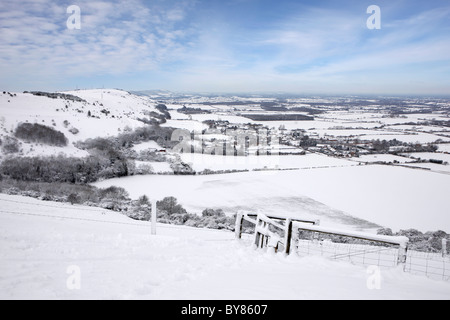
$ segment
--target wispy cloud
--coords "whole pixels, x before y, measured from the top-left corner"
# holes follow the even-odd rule
[[[126,87],[131,83],[142,88],[162,88],[178,90],[213,91],[253,91],[272,90],[318,92],[337,90],[348,92],[382,91],[415,92],[419,89],[434,88],[449,93],[450,81],[445,75],[449,68],[450,6],[440,0],[435,7],[429,4],[424,10],[407,10],[402,6],[413,5],[407,2],[390,6],[386,1],[382,7],[383,17],[381,30],[368,30],[365,23],[368,17],[363,6],[357,1],[348,0],[349,6],[339,6],[326,1],[320,6],[311,1],[282,0],[276,4],[267,1],[245,0],[222,1],[202,0],[145,1],[141,0],[82,0],[76,1],[82,12],[81,30],[68,30],[66,26],[68,1],[57,2],[42,0],[19,0],[0,3],[0,85],[22,88],[47,87],[61,88],[62,84],[74,86],[75,82],[92,80],[93,85],[106,79],[115,86]]]
[[[187,29],[179,25],[189,7],[186,1],[174,1],[170,7],[152,7],[142,1],[133,0],[127,1],[91,1],[83,0],[77,2],[81,10],[81,30],[67,30],[66,23],[68,16],[66,10],[69,5],[64,3],[52,4],[48,1],[26,0],[7,3],[0,6],[0,66],[2,70],[2,82],[6,82],[9,77],[22,77],[25,82],[35,83],[53,78],[59,79],[78,76],[94,76],[100,74],[117,75],[139,71],[152,70],[169,61],[177,60],[184,43],[184,38],[189,37]]]

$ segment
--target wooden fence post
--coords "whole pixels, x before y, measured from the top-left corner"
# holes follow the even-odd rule
[[[236,239],[241,239],[242,237],[242,230],[243,226],[244,216],[243,214],[239,212],[236,216],[235,231],[235,235]]]
[[[255,235],[255,239],[254,241],[256,248],[263,248],[265,244],[265,236],[263,233],[267,223],[261,218],[259,214],[258,214],[256,222]]]
[[[157,209],[157,203],[155,199],[152,203],[152,207],[151,224],[151,233],[152,235],[156,235],[156,231]]]
[[[293,223],[291,219],[289,217],[286,221],[285,227],[285,241],[284,245],[285,249],[285,254],[288,255],[290,254],[291,246],[292,235]]]
[[[442,257],[446,257],[447,253],[448,255],[447,248],[447,240],[448,239],[444,238],[442,240]]]
[[[259,226],[260,223],[259,214],[256,218],[255,235],[254,242],[255,248],[259,248],[260,243],[260,239]]]
[[[402,244],[399,246],[398,257],[398,264],[406,264],[407,256],[407,246],[406,244]]]

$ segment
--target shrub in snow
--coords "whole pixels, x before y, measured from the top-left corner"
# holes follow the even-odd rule
[[[195,175],[196,173],[190,166],[190,165],[184,162],[179,158],[177,156],[177,159],[172,161],[170,165],[170,166],[173,171],[175,175]]]
[[[428,241],[431,248],[431,251],[436,252],[440,252],[442,249],[442,239],[447,238],[448,238],[448,236],[446,232],[442,231],[435,231],[437,232],[427,233],[426,234],[428,237],[429,235]]]
[[[146,200],[141,197],[140,199],[136,201],[132,201],[126,211],[126,215],[131,218],[135,220],[146,221],[150,221],[151,219],[151,207],[149,202],[147,198]]]
[[[138,205],[143,206],[151,206],[151,204],[149,198],[145,195],[141,196],[138,200]]]
[[[190,215],[186,213],[175,213],[170,216],[170,220],[176,224],[179,225],[184,225],[189,219],[190,221]]]
[[[140,208],[133,208],[133,209],[127,212],[127,216],[132,219],[134,220],[141,221],[150,221],[151,217],[151,214],[146,210],[144,210]]]
[[[168,214],[168,215],[179,214],[184,214],[188,212],[180,205],[175,197],[167,197],[162,200],[163,201],[158,201],[157,204],[157,208],[159,212],[164,212]]]
[[[450,235],[443,231],[440,231],[423,233],[415,229],[410,229],[406,230],[403,230],[393,235],[398,236],[404,236],[408,237],[410,241],[408,245],[409,249],[414,250],[426,252],[440,252],[442,248],[442,239],[450,239]]]
[[[423,233],[415,229],[410,229],[406,230],[399,230],[401,231],[396,234],[400,236],[405,236],[409,238],[410,239],[410,243],[418,242],[422,241],[424,237]]]
[[[42,125],[35,123],[36,124],[26,123],[21,123],[16,129],[14,134],[16,138],[26,141],[31,142],[35,142],[53,146],[57,146],[61,147],[63,146],[67,146],[68,141],[64,134],[52,128]]]
[[[74,135],[77,135],[79,132],[80,131],[76,128],[72,128],[68,131]]]
[[[8,188],[1,191],[4,193],[10,195],[18,195],[22,192],[21,191],[20,189],[15,187],[10,187],[12,188]]]
[[[186,220],[185,226],[194,227],[198,228],[200,223],[199,224],[200,220],[198,216],[197,218],[192,218],[187,221]]]
[[[72,205],[74,204],[78,204],[82,203],[81,197],[80,197],[76,194],[75,193],[71,193],[67,198],[67,201],[71,203]]]
[[[24,93],[28,93],[37,96],[42,96],[47,97],[53,99],[61,99],[68,100],[76,102],[86,102],[85,100],[73,95],[61,93],[52,93],[37,91],[32,92],[24,91]]]
[[[1,150],[2,150],[4,154],[12,154],[17,153],[20,151],[20,147],[19,142],[17,139],[7,136],[6,136],[3,141],[0,141]]]
[[[222,209],[216,209],[218,210],[210,209],[206,209],[202,212],[202,216],[205,217],[225,217],[225,214]]]
[[[99,194],[100,198],[105,199],[128,200],[129,196],[128,192],[123,188],[114,186],[111,186],[111,187],[99,190]]]
[[[382,228],[378,230],[377,233],[379,235],[393,236],[393,231],[389,228]]]
[[[127,216],[135,220],[146,221],[150,221],[151,219],[151,204],[149,199],[146,195],[142,195],[138,200],[129,202],[129,204],[125,211]]]
[[[148,164],[144,164],[137,166],[136,170],[136,174],[139,175],[147,175],[154,174],[155,172],[152,166]]]
[[[217,221],[213,218],[215,217],[207,217],[202,220],[202,225],[203,223],[204,227],[211,229],[219,229],[219,225]]]

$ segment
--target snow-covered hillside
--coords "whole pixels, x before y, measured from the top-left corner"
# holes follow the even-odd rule
[[[438,299],[447,300],[450,296],[450,283],[404,273],[398,269],[382,269],[379,289],[371,289],[368,269],[343,262],[336,262],[317,257],[301,257],[294,255],[286,257],[252,249],[247,240],[235,241],[234,233],[165,225],[157,225],[157,236],[150,236],[150,223],[132,221],[122,215],[97,209],[46,202],[15,196],[0,195],[0,299],[143,299],[218,300],[222,299],[239,300],[257,299],[266,300],[329,299]]]
[[[63,92],[67,95],[72,95],[81,99],[80,101],[60,98],[53,99],[46,96],[39,96],[29,93],[18,93],[0,92],[0,138],[9,136],[13,136],[14,131],[20,123],[36,123],[50,127],[63,133],[67,137],[69,142],[67,147],[54,147],[21,141],[20,149],[22,155],[31,156],[63,154],[82,157],[87,155],[85,151],[79,150],[73,146],[73,142],[99,137],[115,136],[126,130],[131,130],[145,125],[137,119],[151,119],[150,112],[160,113],[155,107],[157,103],[147,97],[134,95],[124,91],[109,89],[98,89],[96,90],[84,90]]]

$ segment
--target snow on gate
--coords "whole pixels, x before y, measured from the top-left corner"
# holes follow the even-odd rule
[[[409,240],[407,237],[396,237],[392,236],[376,235],[368,233],[313,226],[306,226],[298,223],[295,227],[299,230],[297,241],[297,252],[300,254],[319,254],[328,258],[336,260],[345,260],[355,264],[368,266],[373,265],[381,267],[394,267],[400,264],[405,264],[407,257],[407,248]]]
[[[237,214],[235,231],[237,239],[241,239],[243,222],[247,221],[255,225],[253,244],[255,248],[268,248],[276,252],[282,252],[288,255],[295,251],[298,255],[319,255],[330,259],[349,262],[353,264],[367,266],[376,266],[390,268],[401,265],[404,271],[446,281],[450,280],[450,258],[445,250],[441,253],[428,253],[408,250],[409,238],[401,236],[389,236],[330,228],[319,226],[319,221],[313,221],[296,219],[279,216],[267,216],[261,213],[255,214],[247,214],[241,212]]]
[[[236,223],[236,238],[241,239],[243,220],[255,224],[254,247],[259,248],[267,247],[278,252],[282,247],[285,254],[290,254],[293,247],[297,254],[302,255],[318,254],[334,260],[346,260],[355,264],[372,265],[390,267],[406,263],[407,246],[409,239],[405,237],[397,237],[378,235],[367,233],[320,227],[318,221],[312,221],[270,216],[262,214],[253,215],[238,213]]]

